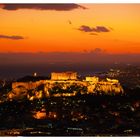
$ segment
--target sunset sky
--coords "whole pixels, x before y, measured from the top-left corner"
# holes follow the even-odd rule
[[[36,52],[83,52],[98,52],[114,54],[139,54],[140,52],[140,4],[63,4],[65,5],[59,4],[60,5],[54,4],[46,4],[40,5],[42,4],[34,5],[36,4],[28,5],[30,4],[25,5],[19,4],[18,5],[12,4],[1,4],[0,7],[0,53],[31,52],[29,53]]]

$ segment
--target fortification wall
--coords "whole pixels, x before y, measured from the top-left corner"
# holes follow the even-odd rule
[[[40,85],[42,84],[46,84],[46,80],[39,80],[41,81],[31,82],[16,82],[12,83],[12,89],[18,88],[19,87],[23,87],[27,89],[34,89]]]

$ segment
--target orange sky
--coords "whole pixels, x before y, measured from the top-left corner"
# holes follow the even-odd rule
[[[28,9],[9,10],[3,9],[3,6],[1,4],[0,13],[0,52],[55,52],[81,52],[85,50],[90,51],[94,50],[96,48],[100,48],[100,49],[109,53],[140,53],[140,4],[79,4],[81,5],[87,8],[87,9],[78,8],[67,11],[46,10]],[[107,32],[96,32],[95,30],[91,31],[86,31],[79,30],[82,25],[88,26],[90,29],[94,29],[98,26],[104,27],[110,31]],[[7,38],[7,36],[21,36],[24,38],[19,40],[11,39]]]

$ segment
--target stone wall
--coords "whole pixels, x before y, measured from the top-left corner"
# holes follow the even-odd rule
[[[31,82],[13,82],[12,85],[12,89],[15,89],[19,87],[23,87],[27,89],[34,89],[40,85],[43,84],[47,83],[46,82],[46,80],[39,80],[41,81]]]
[[[99,82],[99,78],[94,76],[92,77],[88,76],[90,77],[86,77],[86,81],[95,83]]]
[[[52,73],[51,74],[51,80],[76,80],[77,78],[77,73],[75,72],[64,72],[58,73],[54,72]]]

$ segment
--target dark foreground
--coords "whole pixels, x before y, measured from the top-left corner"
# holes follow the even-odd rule
[[[140,88],[127,91],[128,93],[124,95],[95,95],[97,96],[89,95],[81,95],[73,97],[58,97],[46,98],[39,100],[31,101],[25,100],[27,99],[15,101],[8,101],[0,104],[0,136],[140,136]],[[38,119],[34,117],[36,113],[42,110],[43,107],[46,117]]]

